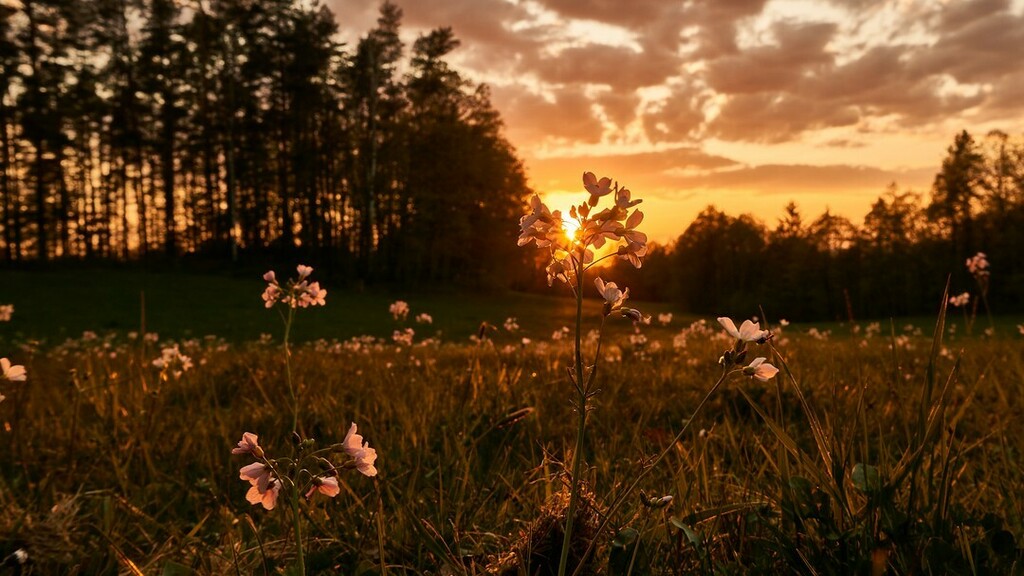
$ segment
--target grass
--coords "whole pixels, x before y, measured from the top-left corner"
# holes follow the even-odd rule
[[[590,495],[581,513],[578,553],[594,544],[583,574],[995,574],[1019,572],[1024,531],[1024,435],[1020,434],[1024,353],[1021,336],[1006,329],[991,339],[940,329],[944,342],[911,332],[895,343],[883,332],[867,339],[840,325],[828,341],[809,337],[790,325],[774,341],[781,373],[769,383],[731,376],[698,416],[691,412],[721,372],[716,360],[731,343],[715,327],[691,329],[682,348],[669,338],[687,324],[677,318],[669,328],[643,327],[648,343],[631,342],[632,327],[622,322],[606,344],[584,456]],[[0,556],[25,548],[36,574],[288,574],[296,555],[286,512],[249,506],[237,470],[249,460],[229,453],[243,431],[256,432],[268,452],[288,454],[291,417],[280,346],[246,340],[261,332],[280,333],[278,319],[258,306],[259,281],[114,272],[85,281],[70,274],[4,274],[0,302],[15,301],[14,323],[0,325],[2,354],[29,368],[27,384],[3,384],[0,415]],[[548,338],[562,324],[568,300],[527,296],[479,299],[435,295],[408,299],[414,312],[429,312],[451,341],[422,347],[309,343],[295,347],[292,368],[303,399],[300,430],[324,442],[340,441],[352,420],[379,453],[377,482],[350,471],[342,474],[342,494],[301,504],[307,565],[313,573],[388,574],[547,574],[556,560],[565,501],[563,471],[574,430],[566,371],[572,347]],[[346,337],[367,330],[386,335],[393,326],[386,305],[399,296],[352,295],[331,291],[327,307],[300,311],[297,335],[306,339]],[[513,314],[536,341],[525,347],[505,333],[495,346],[465,343],[482,318],[498,323]],[[177,379],[150,364],[173,338],[197,365]],[[637,492],[612,509],[615,498],[668,445],[668,455],[639,485],[646,497],[674,496],[667,508],[649,508]],[[158,344],[128,339],[124,332],[138,324],[138,307],[123,306],[147,290],[147,326],[163,335]],[[93,339],[63,337],[106,327],[122,331]],[[668,443],[690,417],[694,420],[678,444]],[[188,333],[229,338],[183,340]],[[39,347],[25,341],[41,336],[52,344]],[[756,354],[773,355],[768,344]]]
[[[0,303],[16,302],[17,314],[0,332],[30,339],[48,339],[51,343],[80,335],[85,331],[140,330],[144,321],[146,329],[172,338],[197,337],[213,334],[233,342],[253,341],[266,332],[279,336],[281,321],[275,312],[263,309],[260,294],[263,286],[258,274],[241,278],[225,275],[109,270],[67,270],[42,272],[0,271]],[[500,327],[508,316],[520,318],[523,337],[548,338],[554,330],[571,325],[575,312],[573,301],[568,297],[512,293],[486,295],[439,292],[418,293],[399,291],[389,293],[336,290],[327,284],[329,305],[315,314],[299,314],[295,334],[300,340],[343,339],[366,334],[387,337],[397,325],[387,311],[390,303],[403,298],[413,308],[408,323],[421,335],[432,335],[439,331],[446,341],[464,341],[477,332],[481,322],[486,321]],[[411,317],[423,312],[433,315],[434,323],[429,326],[416,326]],[[673,308],[666,304],[640,303],[648,313],[669,312]],[[592,316],[599,308],[598,301],[588,301],[588,309]]]

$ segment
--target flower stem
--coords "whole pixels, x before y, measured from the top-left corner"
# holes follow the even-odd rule
[[[584,268],[581,262],[576,268],[576,288],[575,292],[577,308],[576,313],[575,340],[575,369],[574,378],[578,394],[577,403],[578,416],[577,423],[577,431],[573,457],[571,480],[570,497],[561,552],[558,575],[562,576],[566,574],[576,511],[579,502],[580,484],[580,477],[582,473],[582,459],[587,413],[588,394],[584,386],[581,341],[582,319],[582,297]]]
[[[292,382],[291,367],[290,333],[295,311],[294,307],[289,307],[288,313],[285,322],[285,328],[283,341],[285,356],[286,379],[289,391],[293,414],[292,425],[292,430],[297,432],[297,420],[299,408],[297,396]]]
[[[292,487],[291,504],[293,520],[293,527],[296,544],[297,564],[299,576],[305,576],[305,569],[303,545],[301,533],[301,520],[299,508],[299,500],[298,487],[293,483]]]
[[[715,384],[710,388],[676,436],[652,462],[642,470],[638,476],[615,498],[612,504],[606,512],[603,520],[596,533],[601,534],[610,522],[614,513],[647,475],[661,462],[683,437],[690,425],[701,411],[705,405],[725,380],[734,371],[724,370],[722,374]],[[593,540],[589,545],[580,560],[580,564],[573,573],[574,576],[578,575],[585,560],[592,552],[597,540]]]

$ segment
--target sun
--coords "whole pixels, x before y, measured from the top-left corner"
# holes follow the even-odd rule
[[[567,237],[570,239],[574,239],[576,234],[580,227],[580,223],[576,220],[571,218],[562,218],[562,229]]]

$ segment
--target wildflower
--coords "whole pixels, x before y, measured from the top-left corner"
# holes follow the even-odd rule
[[[760,329],[759,323],[753,322],[746,320],[743,322],[738,330],[732,320],[727,317],[719,317],[717,320],[725,329],[728,334],[737,339],[746,342],[753,342],[762,343],[767,340],[770,335],[769,331]]]
[[[304,287],[299,297],[300,300],[299,305],[303,307],[320,305],[321,306],[325,305],[326,290],[321,288],[318,282],[314,282]]]
[[[615,201],[616,207],[622,210],[625,210],[642,202],[640,199],[635,200],[631,200],[631,192],[625,188],[620,188],[615,195]]]
[[[519,330],[519,325],[516,317],[509,317],[504,321],[503,326],[507,332],[515,332]]]
[[[345,452],[354,459],[354,465],[360,472],[369,477],[377,476],[377,470],[374,465],[377,457],[376,450],[370,447],[364,440],[363,436],[357,433],[357,425],[352,423],[342,443]]]
[[[267,271],[263,276],[263,278],[266,282],[275,284],[277,283],[275,271]]]
[[[267,286],[261,296],[265,303],[265,308],[271,308],[279,300],[282,293],[280,288],[277,284],[273,283]],[[268,274],[273,275],[273,272],[268,272]]]
[[[275,479],[269,481],[265,490],[260,490],[256,484],[252,485],[246,495],[247,501],[254,505],[261,504],[267,510],[274,510],[280,489],[280,482]]]
[[[618,254],[621,258],[630,262],[634,267],[638,269],[642,267],[642,258],[646,255],[647,249],[646,243],[630,240],[624,245],[619,245]]]
[[[412,328],[407,328],[401,331],[397,330],[393,331],[392,339],[396,344],[408,346],[412,345],[415,333]]]
[[[258,458],[264,458],[264,453],[258,442],[258,437],[256,434],[245,432],[241,440],[238,442],[237,447],[232,449],[231,453],[235,455],[242,454],[251,454]]]
[[[615,310],[622,307],[623,302],[628,298],[629,291],[627,287],[624,291],[620,290],[614,282],[605,283],[599,276],[595,280],[595,285],[598,291],[605,300],[605,314],[606,316]]]
[[[180,377],[182,373],[190,370],[193,366],[192,359],[188,356],[181,353],[177,344],[170,347],[166,347],[162,349],[162,356],[152,361],[153,366],[162,370],[170,369],[175,378]]]
[[[658,323],[662,325],[667,325],[672,322],[673,314],[671,313],[662,313],[658,314]]]
[[[396,321],[404,321],[409,313],[409,307],[406,301],[399,300],[392,303],[389,307],[389,311],[390,313]]]
[[[272,470],[270,466],[262,462],[254,462],[239,469],[239,478],[248,481],[252,484],[260,487],[261,492],[265,490],[273,476]]]
[[[314,477],[311,486],[304,496],[307,500],[311,498],[318,492],[328,497],[332,498],[336,496],[340,493],[340,489],[337,478],[331,476],[326,477]]]
[[[13,303],[8,305],[0,305],[0,322],[6,322],[10,321],[14,311],[14,307]]]
[[[523,216],[520,220],[521,233],[518,240],[518,246],[524,246],[533,240],[538,247],[546,247],[557,241],[561,228],[561,211],[551,211],[540,199],[535,193],[530,202],[532,213]]]
[[[420,313],[415,318],[416,322],[422,324],[432,324],[433,321],[432,316],[427,313]]]
[[[309,266],[299,264],[297,267],[297,271],[300,280],[307,278],[313,272],[313,268]]]
[[[13,382],[24,382],[27,378],[27,372],[23,365],[12,365],[10,361],[6,358],[0,358],[0,370],[4,379]]]
[[[1020,324],[1016,326],[1018,330],[1021,335],[1024,336],[1024,324]]]
[[[743,369],[743,373],[748,376],[752,377],[762,382],[766,382],[778,373],[779,369],[766,362],[766,357],[756,357],[749,365]]]
[[[593,172],[585,172],[583,175],[583,182],[585,190],[591,195],[588,202],[591,207],[597,206],[600,197],[607,195],[612,191],[612,182],[610,178],[602,177],[599,181]]]
[[[990,273],[988,269],[989,265],[986,254],[982,252],[979,252],[966,260],[966,266],[971,274],[977,277],[988,276]]]
[[[968,292],[964,292],[958,295],[950,297],[948,301],[950,305],[956,307],[960,307],[964,306],[968,304],[970,300],[970,295]]]
[[[570,255],[566,253],[562,258],[554,257],[546,268],[548,285],[551,286],[555,278],[569,284],[574,276],[574,267]]]

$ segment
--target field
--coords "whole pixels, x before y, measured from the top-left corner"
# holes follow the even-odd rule
[[[259,277],[192,276],[176,273],[68,272],[0,273],[0,304],[16,304],[12,321],[0,324],[0,355],[27,367],[27,382],[1,382],[0,557],[24,549],[32,574],[294,574],[300,549],[309,574],[553,574],[557,569],[576,419],[568,370],[573,364],[572,334],[552,336],[575,322],[573,300],[529,295],[364,294],[329,291],[326,306],[297,310],[287,363],[280,314],[262,307]],[[971,335],[957,316],[875,323],[782,326],[772,320],[773,339],[749,344],[748,357],[763,356],[782,370],[765,383],[719,365],[723,352],[737,345],[715,321],[676,314],[663,326],[656,317],[670,308],[636,303],[655,318],[649,326],[610,317],[599,353],[590,331],[601,324],[600,301],[585,302],[583,356],[600,358],[583,451],[584,504],[577,509],[570,565],[580,574],[984,574],[1021,573],[1024,522],[1023,345],[1015,318],[997,318],[994,335],[982,335],[981,319]],[[338,496],[297,499],[294,510],[283,500],[272,510],[250,505],[238,470],[253,458],[230,453],[245,432],[257,433],[263,450],[281,461],[313,449],[292,442],[293,398],[297,398],[297,430],[320,447],[342,442],[352,421],[377,453],[376,477],[341,468]],[[412,308],[406,320],[393,320],[387,307],[401,298]],[[173,356],[161,367],[153,364],[174,346],[191,361],[188,369]],[[393,330],[415,329],[412,345],[391,340]],[[496,326],[473,341],[482,320]],[[423,311],[433,316],[431,325],[414,321]],[[516,331],[503,326],[507,317],[519,319]]]

